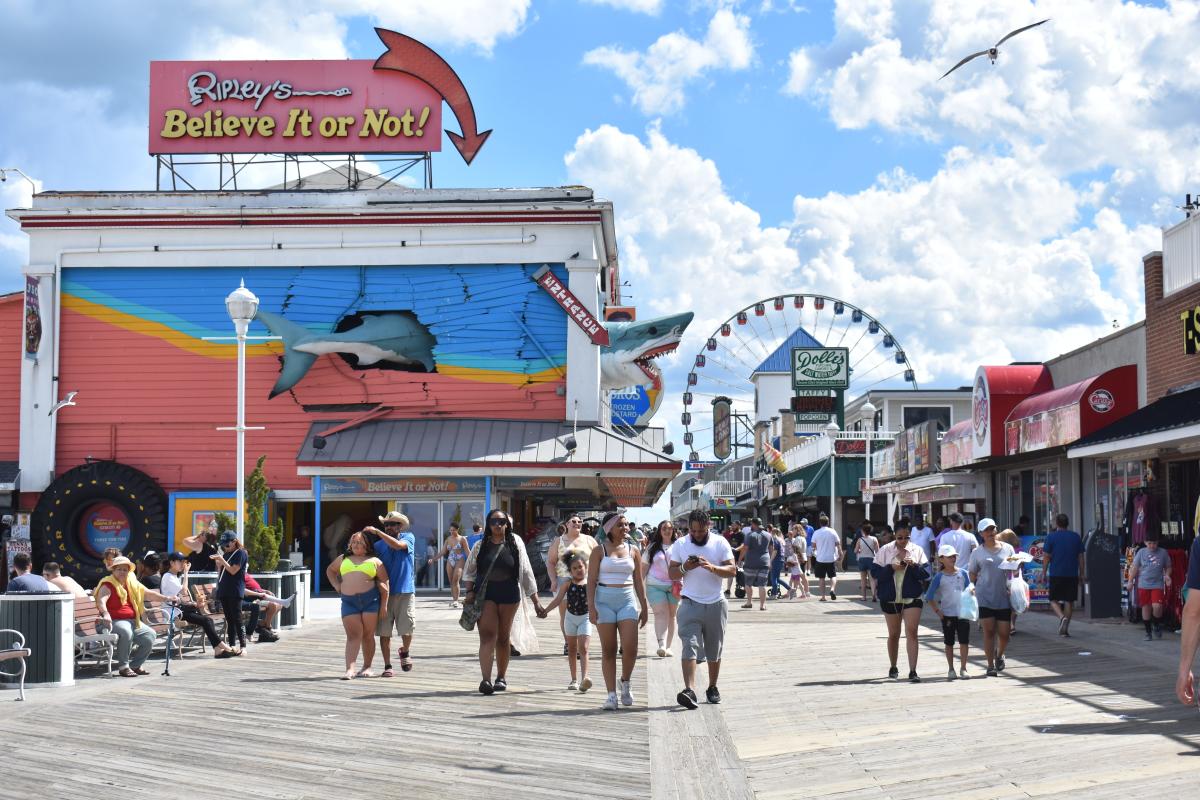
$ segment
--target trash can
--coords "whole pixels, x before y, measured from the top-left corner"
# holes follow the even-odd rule
[[[74,685],[74,597],[70,592],[8,594],[0,596],[0,629],[15,629],[25,636],[25,646],[33,652],[27,660],[26,687],[54,687]],[[0,688],[17,688],[18,678],[10,676],[0,676]]]
[[[280,573],[281,583],[280,596],[284,598],[293,597],[293,601],[291,607],[283,608],[277,618],[278,626],[285,629],[292,629],[300,627],[301,621],[301,609],[302,603],[300,582],[302,574],[298,569]]]

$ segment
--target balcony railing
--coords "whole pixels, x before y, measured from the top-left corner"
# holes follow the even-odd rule
[[[821,434],[809,438],[782,454],[789,471],[802,468],[829,458],[832,447],[829,435]],[[864,431],[849,431],[836,434],[833,439],[853,441],[870,439],[876,442],[894,440],[896,433],[883,431],[870,432]]]
[[[752,481],[713,481],[704,485],[702,492],[706,497],[713,498],[717,497],[730,498],[735,498],[739,495],[751,490],[754,484]]]

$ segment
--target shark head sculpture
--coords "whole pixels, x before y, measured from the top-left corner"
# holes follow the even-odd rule
[[[254,318],[264,324],[272,334],[281,337],[284,347],[283,364],[280,375],[271,393],[271,398],[289,390],[302,379],[319,355],[330,353],[354,355],[359,366],[369,366],[382,361],[407,365],[421,365],[428,371],[434,371],[433,349],[437,339],[412,314],[399,312],[364,313],[358,326],[339,333],[315,333],[280,316],[260,309]]]
[[[642,385],[661,385],[662,371],[652,363],[653,359],[672,352],[678,348],[683,333],[694,317],[692,311],[668,316],[634,322],[609,322],[605,325],[609,332],[610,344],[601,349],[601,384],[603,389],[613,390]]]

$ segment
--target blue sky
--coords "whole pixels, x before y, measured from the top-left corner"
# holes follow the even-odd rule
[[[0,61],[0,167],[18,166],[49,189],[150,188],[154,172],[146,150],[146,69],[151,58],[373,58],[381,52],[374,24],[407,33],[437,49],[458,71],[473,96],[479,123],[496,131],[469,169],[450,146],[434,160],[435,186],[589,185],[615,205],[623,275],[644,316],[693,309],[698,313],[682,349],[690,357],[710,331],[736,309],[778,293],[805,292],[844,297],[882,321],[901,340],[924,386],[958,386],[982,363],[1048,359],[1143,317],[1141,256],[1161,246],[1161,227],[1179,221],[1183,193],[1200,191],[1200,78],[1185,68],[1200,37],[1200,9],[1193,3],[1139,3],[1114,0],[995,0],[986,4],[948,0],[679,0],[348,0],[125,2],[40,5],[31,0],[10,0]],[[27,241],[10,222],[0,222],[0,291],[18,288]],[[1046,17],[1050,23],[1006,42],[995,65],[979,58],[943,81],[938,77],[963,55],[987,46],[1012,29]],[[28,186],[0,183],[0,201],[9,207],[28,202]],[[678,360],[664,363],[673,398],[686,369]],[[671,399],[659,419],[678,419],[679,403]]]

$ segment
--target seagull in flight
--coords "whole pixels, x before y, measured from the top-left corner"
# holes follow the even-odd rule
[[[76,405],[74,399],[78,393],[77,391],[70,391],[65,398],[56,403],[48,413],[48,416],[53,416],[64,407]]]
[[[1038,27],[1049,21],[1050,18],[1016,29],[1006,35],[1001,39],[991,48],[974,53],[964,58],[942,76],[939,80],[943,79],[950,74],[962,66],[976,58],[984,55],[988,56],[993,65],[998,57],[998,48],[1005,42],[1016,35],[1032,28]]]

